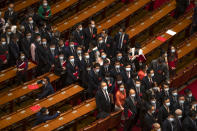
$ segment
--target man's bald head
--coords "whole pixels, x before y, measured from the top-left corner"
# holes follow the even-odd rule
[[[178,109],[175,111],[176,116],[177,115],[182,115],[182,110]]]

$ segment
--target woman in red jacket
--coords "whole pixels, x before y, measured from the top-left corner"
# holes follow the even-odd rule
[[[178,60],[178,55],[176,50],[174,46],[170,46],[170,47],[168,51],[168,65],[170,73],[171,78],[172,77],[176,75],[176,67]]]

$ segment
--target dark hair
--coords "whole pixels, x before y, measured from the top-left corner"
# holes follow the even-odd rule
[[[187,89],[184,90],[184,93],[187,94],[190,92],[191,92],[191,90],[187,88]]]
[[[42,107],[40,111],[43,115],[46,111],[48,109],[46,107]]]
[[[99,63],[95,63],[94,66],[94,68],[99,67],[100,67],[100,64]]]

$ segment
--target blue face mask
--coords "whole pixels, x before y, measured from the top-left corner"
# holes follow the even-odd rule
[[[104,90],[106,91],[107,90],[107,86],[103,87]]]
[[[122,32],[119,32],[120,35],[122,35]]]

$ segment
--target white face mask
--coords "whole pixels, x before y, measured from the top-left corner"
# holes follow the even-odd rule
[[[85,56],[86,59],[89,59],[89,56]]]
[[[60,60],[63,60],[65,58],[63,57],[59,57]]]
[[[46,42],[42,42],[43,45],[46,45],[48,43]]]
[[[169,108],[170,104],[171,103],[166,103],[166,107],[167,105]]]
[[[98,73],[99,71],[99,69],[97,69],[94,71]]]
[[[49,112],[49,111],[47,111],[46,113],[48,116]]]
[[[154,90],[158,90],[158,87],[153,87]]]
[[[192,97],[192,94],[187,95],[190,97]]]
[[[33,21],[29,21],[30,24],[33,24]]]
[[[95,26],[95,24],[92,24],[91,27],[94,28]]]
[[[106,57],[106,55],[102,55],[102,58],[105,59]]]
[[[100,39],[99,44],[103,43],[103,40],[101,40]]]
[[[151,76],[152,78],[154,75],[154,73],[152,73]]]
[[[124,91],[124,88],[120,88],[120,91]]]
[[[25,58],[25,56],[21,56],[21,59],[24,60]]]
[[[169,88],[166,88],[163,90],[168,91],[169,91]]]
[[[47,6],[49,4],[47,3],[43,3],[43,6]]]
[[[78,29],[80,30],[81,32],[83,28],[82,27]]]
[[[175,51],[175,49],[172,49],[171,52],[174,53]]]
[[[126,71],[130,71],[132,69],[130,68],[126,68]]]
[[[83,52],[80,50],[78,50],[77,53],[80,54]]]
[[[172,122],[174,121],[174,118],[169,118],[169,121]]]
[[[74,63],[74,59],[70,59],[70,62],[73,63]]]
[[[42,81],[42,84],[45,85],[45,83],[46,82]]]
[[[105,90],[107,90],[107,86],[106,86],[102,88],[104,89],[103,90],[107,91]]]
[[[114,66],[118,69],[119,67],[120,69],[120,65],[119,65]]]
[[[55,48],[50,48],[52,52],[53,50],[54,52]]]
[[[173,96],[177,96],[178,94],[177,93],[173,93]]]
[[[2,45],[5,45],[6,43],[7,42],[2,42]]]
[[[182,104],[184,103],[184,100],[179,100],[179,103]]]
[[[157,130],[157,131],[161,131],[161,128],[160,128],[158,129]]]
[[[30,36],[26,36],[27,39],[30,39],[32,37]]]
[[[117,81],[118,84],[121,84],[123,82],[121,81]]]
[[[134,97],[135,97],[135,94],[133,94],[129,96]]]
[[[182,118],[182,115],[179,115],[178,117],[179,119]]]
[[[136,84],[136,87],[140,87],[140,84]]]
[[[152,104],[155,104],[157,102],[155,101],[151,101]]]

